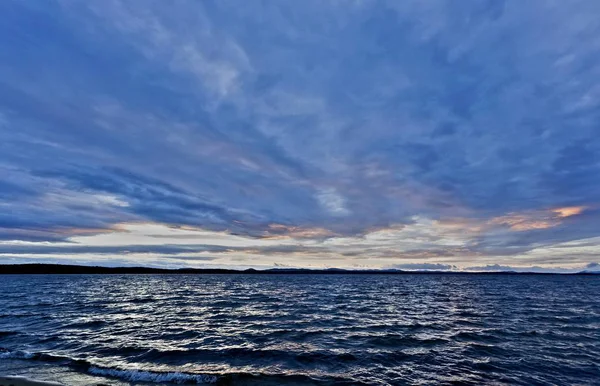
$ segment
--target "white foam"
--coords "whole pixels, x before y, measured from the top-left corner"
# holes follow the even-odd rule
[[[186,383],[194,383],[198,384],[209,383],[216,383],[217,377],[213,375],[201,374],[191,374],[176,372],[161,373],[141,370],[128,370],[101,368],[93,366],[88,369],[91,374],[119,378],[123,380],[135,382],[167,382],[179,384]]]

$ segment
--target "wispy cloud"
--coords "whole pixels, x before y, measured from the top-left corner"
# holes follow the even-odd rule
[[[489,224],[494,225],[501,225],[506,226],[515,231],[526,231],[530,230],[551,228],[560,225],[563,219],[582,214],[586,208],[585,206],[578,206],[576,207],[568,207],[556,208],[548,210],[532,211],[520,213],[511,213],[507,215],[496,217],[488,221]]]

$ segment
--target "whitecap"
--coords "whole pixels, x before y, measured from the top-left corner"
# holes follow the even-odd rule
[[[95,366],[91,366],[88,370],[88,372],[94,375],[113,377],[132,382],[168,382],[177,384],[190,383],[202,384],[207,383],[216,383],[217,377],[213,375],[205,374],[194,374],[178,372],[163,372],[165,373],[140,370],[128,370],[105,368]]]

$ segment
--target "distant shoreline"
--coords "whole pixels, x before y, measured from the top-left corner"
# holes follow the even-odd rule
[[[346,274],[361,275],[372,274],[393,275],[420,274],[429,275],[433,274],[438,275],[546,275],[598,275],[598,273],[590,272],[564,273],[529,272],[503,271],[413,271],[390,269],[357,270],[341,269],[307,269],[285,268],[274,268],[262,270],[252,269],[239,270],[231,269],[203,268],[191,268],[171,269],[144,267],[111,267],[53,264],[0,264],[0,274],[242,274],[246,275],[265,274]]]

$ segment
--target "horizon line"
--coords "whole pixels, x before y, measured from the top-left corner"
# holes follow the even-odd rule
[[[356,269],[334,268],[322,268],[318,269],[308,268],[278,267],[261,269],[251,268],[240,269],[230,268],[192,268],[188,267],[176,268],[166,268],[135,266],[114,267],[65,264],[32,263],[16,264],[0,264],[0,275],[5,274],[392,274],[439,274],[482,275],[506,274],[511,275],[600,275],[599,271],[555,272],[517,271],[511,270],[487,271],[433,270],[405,270],[392,268],[388,269]]]

